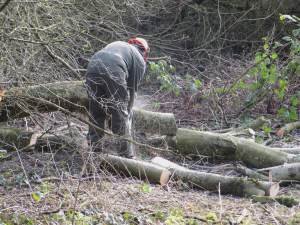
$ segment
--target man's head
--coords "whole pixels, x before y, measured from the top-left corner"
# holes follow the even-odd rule
[[[136,37],[129,39],[128,42],[130,44],[132,44],[138,47],[142,54],[145,61],[147,61],[147,56],[150,51],[150,49],[148,43],[145,39]]]

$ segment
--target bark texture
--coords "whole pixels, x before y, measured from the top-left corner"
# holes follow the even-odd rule
[[[211,191],[218,191],[219,187],[222,194],[231,194],[246,197],[254,195],[263,196],[276,196],[279,190],[279,184],[270,182],[256,181],[249,179],[238,177],[223,176],[221,175],[196,171],[187,169],[160,157],[157,157],[152,160],[152,162],[169,170],[173,173],[176,178],[182,180],[191,184],[199,188]]]

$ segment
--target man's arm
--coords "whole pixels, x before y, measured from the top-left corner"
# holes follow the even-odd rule
[[[129,97],[128,108],[127,108],[129,115],[132,111],[132,107],[133,109],[134,102],[136,95],[135,91],[132,87],[130,90],[129,88]]]

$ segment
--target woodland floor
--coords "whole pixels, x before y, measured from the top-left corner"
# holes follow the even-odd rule
[[[92,224],[220,224],[300,224],[300,206],[295,206],[291,208],[275,203],[263,204],[254,202],[250,199],[219,195],[217,190],[213,193],[204,190],[194,189],[179,181],[172,180],[167,187],[163,188],[157,185],[151,185],[132,178],[126,178],[98,169],[97,165],[92,156],[88,158],[89,167],[84,176],[80,176],[83,162],[88,159],[83,157],[79,149],[75,148],[71,151],[29,152],[16,152],[6,159],[0,159],[0,224]],[[195,120],[197,113],[197,109],[185,110],[184,99],[167,97],[158,94],[154,95],[140,95],[136,102],[136,107],[166,111],[170,110],[174,112],[180,126],[193,126],[200,127],[207,123],[200,120]],[[231,162],[225,163],[209,162],[204,158],[194,160],[178,158],[171,158],[179,163],[194,169],[229,175],[238,175],[232,169],[233,165]],[[300,199],[300,184],[295,184],[288,187],[282,187],[279,194],[290,195]],[[290,142],[277,141],[274,145],[285,145],[291,147],[300,144],[300,133],[296,131],[289,136]],[[51,116],[43,120],[51,120]],[[143,159],[148,157],[140,154]]]

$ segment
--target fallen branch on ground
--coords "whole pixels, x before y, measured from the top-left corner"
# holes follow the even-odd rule
[[[151,183],[158,183],[162,185],[166,185],[168,182],[171,175],[170,171],[164,167],[147,162],[139,160],[129,159],[111,155],[105,155],[101,156],[101,160],[102,159],[101,163],[105,164],[105,168],[106,167],[110,170],[114,171],[118,173],[122,172],[124,175],[138,178],[142,180],[145,180]]]
[[[181,128],[179,128],[177,132],[176,139],[176,150],[180,153],[185,155],[187,154],[208,156],[214,158],[221,158],[238,160],[244,162],[248,166],[258,168],[262,168],[281,165],[285,163],[300,162],[300,157],[296,155],[292,155],[281,151],[277,148],[273,148],[265,146],[243,138],[239,138],[228,135],[205,132]]]
[[[60,108],[64,108],[71,112],[77,112],[88,115],[87,107],[88,103],[88,99],[86,89],[83,81],[66,81],[62,82],[50,83],[43,85],[37,85],[21,88],[13,88],[6,91],[0,102],[0,122],[5,122],[11,119],[13,119],[25,117],[37,112],[42,113],[56,111]],[[156,113],[134,108],[133,111],[133,122],[135,126],[135,129],[148,133],[153,133],[163,135],[176,135],[176,123],[174,115],[170,113]],[[47,104],[47,102],[51,102],[53,104]]]
[[[266,171],[271,174],[273,180],[278,181],[284,180],[285,181],[289,180],[294,181],[300,181],[300,163],[292,163],[288,164],[285,164],[278,166],[260,169],[258,171],[262,172]]]
[[[200,172],[188,169],[178,165],[160,157],[155,157],[151,162],[155,164],[165,168],[169,170],[173,173],[175,178],[179,179],[185,182],[187,182],[199,188],[211,191],[217,191],[219,186],[222,194],[231,194],[246,197],[254,195],[263,196],[276,196],[279,190],[279,184],[270,182],[258,181],[253,180],[239,177],[232,177],[219,175],[210,173]]]
[[[281,138],[288,133],[296,129],[299,129],[300,127],[300,121],[295,121],[297,122],[294,122],[286,124],[282,127],[276,132],[276,135]]]

